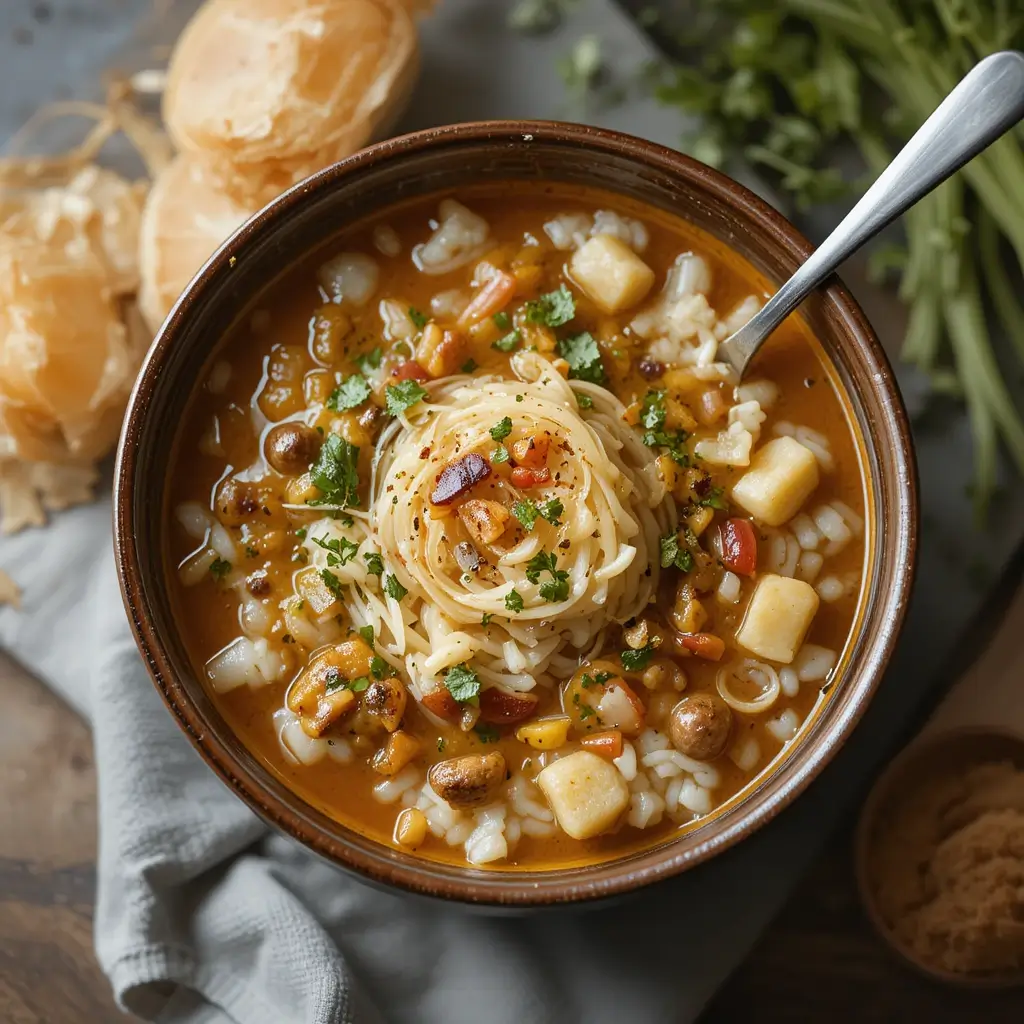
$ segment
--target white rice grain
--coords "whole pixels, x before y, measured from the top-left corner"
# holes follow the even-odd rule
[[[657,824],[661,821],[665,808],[665,802],[660,796],[650,791],[645,791],[632,794],[627,818],[628,824],[636,828],[643,829]]]
[[[557,827],[553,821],[548,822],[544,821],[540,821],[534,818],[524,818],[521,823],[522,833],[537,838],[548,838],[556,833]]]
[[[417,784],[419,780],[419,772],[415,766],[409,765],[397,775],[391,778],[387,778],[374,785],[372,791],[375,798],[381,803],[390,804],[396,802],[408,788]]]
[[[581,246],[593,229],[594,221],[587,213],[570,213],[557,216],[543,225],[543,230],[555,248],[560,251],[566,251]]]
[[[242,685],[261,686],[267,682],[259,667],[260,654],[253,640],[246,637],[240,637],[223,648],[207,661],[205,667],[208,678],[215,692],[226,693]]]
[[[779,389],[773,382],[766,380],[757,380],[743,383],[735,388],[734,397],[737,402],[757,401],[762,409],[770,409],[778,399]]]
[[[364,306],[376,291],[379,278],[379,267],[373,258],[363,253],[353,252],[343,252],[321,265],[317,272],[318,281],[329,299],[335,303],[347,302],[357,306]]]
[[[416,245],[412,252],[413,262],[421,272],[431,275],[445,274],[470,262],[481,254],[488,241],[489,225],[484,219],[453,199],[445,199],[439,205],[439,223],[427,242]]]
[[[784,695],[791,698],[797,696],[799,692],[799,678],[796,672],[791,667],[787,666],[779,671],[780,686]]]
[[[841,599],[845,594],[846,590],[841,581],[835,575],[830,575],[820,580],[816,585],[815,589],[822,601],[829,603],[833,603]]]
[[[802,549],[806,551],[813,551],[817,549],[821,541],[821,535],[810,516],[804,513],[800,513],[792,518],[787,525],[796,538]]]
[[[742,582],[739,576],[729,570],[723,574],[717,590],[717,595],[718,599],[725,603],[734,605],[739,602],[741,596]]]
[[[822,569],[824,558],[819,552],[805,550],[801,554],[796,567],[795,577],[805,582],[813,584]]]
[[[799,730],[800,722],[799,718],[793,709],[787,709],[779,715],[767,721],[766,728],[779,742],[786,743],[793,739]]]
[[[750,772],[756,768],[761,758],[760,746],[755,737],[748,736],[737,743],[727,751],[727,755],[741,771]]]
[[[470,301],[470,295],[463,289],[450,289],[435,294],[431,300],[431,310],[435,317],[446,319],[456,319],[463,311]]]
[[[372,237],[374,246],[381,254],[392,258],[400,255],[402,249],[400,237],[391,225],[379,224],[374,227]]]
[[[678,800],[679,805],[696,814],[707,814],[712,810],[713,804],[710,792],[699,785],[691,779],[686,779],[681,787]]]
[[[279,745],[288,760],[308,766],[317,763],[328,754],[327,740],[309,737],[302,728],[297,717],[288,708],[282,708],[275,712],[273,718],[275,723]]]
[[[830,649],[812,644],[804,644],[796,656],[791,667],[801,682],[817,682],[825,680],[836,664],[837,657],[836,652]]]
[[[816,527],[825,538],[830,542],[826,548],[825,553],[829,557],[840,552],[853,538],[853,534],[843,517],[835,509],[828,505],[823,505],[815,509],[812,514]]]
[[[637,775],[637,758],[636,751],[633,745],[628,741],[624,741],[622,754],[612,762],[617,768],[627,782],[632,781]]]

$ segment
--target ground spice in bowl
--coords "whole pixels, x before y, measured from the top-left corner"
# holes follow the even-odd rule
[[[912,746],[883,776],[866,804],[860,827],[858,861],[862,893],[870,914],[886,939],[912,964],[943,980],[997,984],[1024,984],[1024,742],[1014,737],[963,730]]]

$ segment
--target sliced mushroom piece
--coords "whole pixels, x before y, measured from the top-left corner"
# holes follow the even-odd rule
[[[431,502],[435,505],[448,505],[478,483],[490,476],[492,468],[488,460],[477,453],[472,453],[455,460],[444,467],[439,475],[434,489],[431,495]]]
[[[467,755],[446,760],[433,765],[428,772],[428,779],[435,792],[452,807],[458,809],[468,809],[487,803],[494,796],[506,777],[506,764],[504,756],[498,751],[485,754]]]
[[[372,682],[365,692],[363,698],[363,711],[377,718],[388,732],[394,732],[398,727],[405,712],[407,701],[407,690],[397,678],[392,677]]]

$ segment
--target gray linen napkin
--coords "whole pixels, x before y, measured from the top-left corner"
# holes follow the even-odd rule
[[[591,911],[546,911],[527,916],[491,916],[424,899],[383,892],[333,868],[281,835],[271,833],[200,760],[158,697],[131,639],[118,591],[110,535],[110,504],[106,501],[62,514],[47,528],[0,539],[0,565],[24,588],[22,611],[0,607],[0,644],[92,720],[100,798],[99,878],[95,933],[98,956],[121,1005],[147,1020],[187,1024],[371,1024],[384,1021],[448,1024],[491,1022],[672,1024],[692,1019],[785,895],[785,886],[766,884],[800,865],[790,842],[759,843],[757,858],[729,858],[631,900]]]

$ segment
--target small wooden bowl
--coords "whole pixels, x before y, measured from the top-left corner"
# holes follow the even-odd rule
[[[922,960],[896,936],[882,916],[877,905],[869,870],[869,847],[876,823],[897,790],[904,794],[922,783],[937,772],[947,772],[951,765],[966,767],[975,764],[1008,759],[1024,770],[1024,736],[995,728],[968,726],[946,730],[915,740],[894,759],[875,782],[861,810],[855,834],[855,867],[857,884],[862,904],[877,933],[900,959],[916,971],[933,980],[966,989],[983,990],[1005,989],[1024,986],[1024,970],[995,974],[966,974],[948,971]]]

